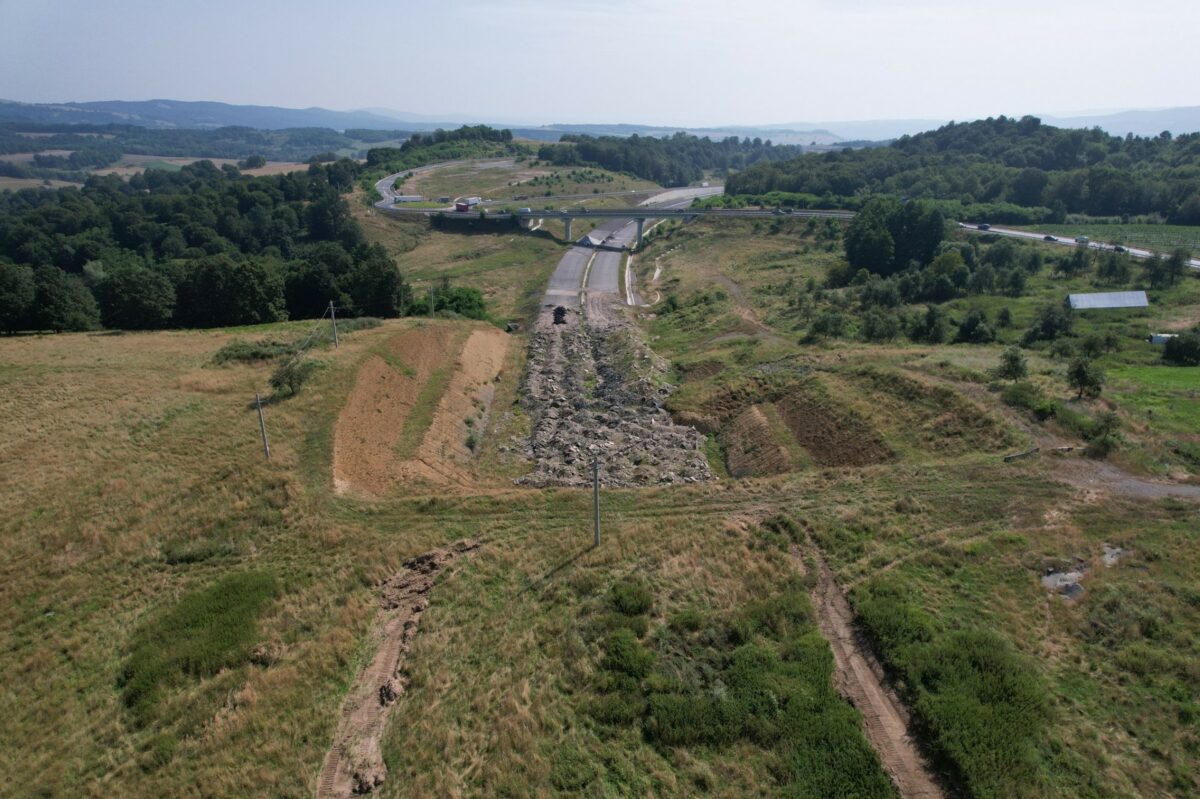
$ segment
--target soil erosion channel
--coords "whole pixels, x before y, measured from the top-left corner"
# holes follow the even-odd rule
[[[382,586],[380,600],[381,612],[374,635],[380,644],[372,659],[357,676],[343,703],[334,742],[323,763],[316,793],[317,799],[343,799],[369,792],[383,783],[387,772],[380,746],[389,710],[406,688],[404,665],[421,616],[429,604],[429,595],[440,573],[455,559],[470,553],[480,546],[475,540],[462,540],[445,549],[436,549],[411,559],[404,568]]]

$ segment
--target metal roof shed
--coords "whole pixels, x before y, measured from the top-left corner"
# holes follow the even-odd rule
[[[1148,299],[1145,291],[1128,291],[1124,292],[1106,292],[1069,295],[1069,304],[1072,310],[1102,309],[1135,308],[1148,307]]]

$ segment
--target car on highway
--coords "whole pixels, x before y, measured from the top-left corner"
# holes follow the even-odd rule
[[[991,229],[991,224],[983,223],[978,225],[977,224],[977,229],[981,231],[987,231]]]
[[[1045,235],[1043,238],[1044,241],[1054,242],[1058,242],[1057,238],[1051,235]]]
[[[1081,236],[1077,236],[1074,240],[1077,244],[1084,245],[1088,245],[1090,240],[1087,236]]]
[[[1126,253],[1127,249],[1121,245],[1114,245],[1113,250],[1118,253]]]
[[[531,208],[529,207],[524,207],[519,209],[519,213],[531,213]]]

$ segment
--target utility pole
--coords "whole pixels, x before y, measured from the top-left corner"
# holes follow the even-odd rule
[[[593,547],[598,548],[600,544],[600,515],[599,492],[599,463],[598,456],[594,456],[593,463],[593,494],[594,538]]]
[[[271,456],[265,424],[260,395],[256,391],[256,405],[260,427],[260,431],[265,458],[269,461]]]
[[[333,340],[335,349],[339,348],[339,344],[336,320],[336,313],[333,300],[330,300],[329,309],[331,317]]]

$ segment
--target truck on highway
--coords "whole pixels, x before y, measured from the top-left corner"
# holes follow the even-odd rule
[[[461,198],[455,201],[455,212],[467,212],[477,205],[481,202],[481,198],[477,196]]]

